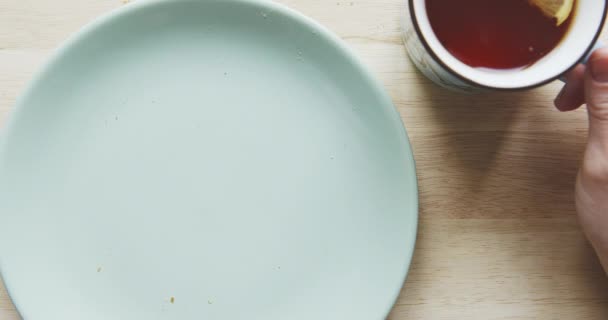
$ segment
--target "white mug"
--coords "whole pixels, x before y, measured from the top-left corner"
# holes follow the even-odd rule
[[[424,0],[407,0],[408,4],[403,18],[404,40],[406,48],[411,59],[420,71],[431,80],[437,84],[446,88],[463,92],[475,92],[483,90],[510,90],[527,89],[539,86],[559,78],[563,74],[587,58],[594,48],[603,26],[606,16],[607,0],[577,0],[572,19],[569,29],[560,43],[551,51],[539,60],[526,68],[514,70],[496,70],[472,67],[460,61],[444,48],[434,33],[429,21]]]

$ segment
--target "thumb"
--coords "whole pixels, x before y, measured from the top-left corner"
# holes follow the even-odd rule
[[[603,48],[595,51],[590,58],[586,69],[585,80],[585,100],[587,104],[587,108],[589,117],[589,135],[588,142],[596,147],[601,146],[603,150],[608,150],[608,48]]]

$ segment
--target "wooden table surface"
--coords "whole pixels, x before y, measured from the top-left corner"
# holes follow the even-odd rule
[[[608,319],[608,281],[578,226],[573,203],[573,183],[584,144],[587,125],[584,110],[563,114],[552,109],[552,99],[561,86],[557,82],[532,91],[515,93],[493,93],[471,96],[455,94],[436,87],[419,74],[407,58],[401,39],[399,22],[404,0],[280,0],[285,4],[317,20],[343,38],[382,83],[391,96],[402,117],[414,148],[420,187],[420,223],[416,251],[408,280],[389,319]],[[125,0],[0,0],[0,128],[4,124],[17,96],[51,52],[63,40],[93,18],[125,4]],[[19,318],[3,288],[0,284],[0,320],[14,320]]]

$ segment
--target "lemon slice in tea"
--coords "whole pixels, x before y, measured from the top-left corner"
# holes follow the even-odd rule
[[[549,17],[555,18],[557,26],[561,25],[570,15],[573,9],[574,5],[574,0],[529,0],[531,4],[537,6],[543,13],[545,15]]]

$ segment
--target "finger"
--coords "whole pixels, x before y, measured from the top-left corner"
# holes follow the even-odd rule
[[[580,64],[565,75],[566,83],[554,101],[556,108],[561,111],[568,111],[576,109],[584,103],[585,97],[584,85],[585,65]]]
[[[585,78],[585,98],[589,115],[589,143],[599,143],[603,146],[608,146],[608,48],[603,48],[595,51],[590,58],[586,69]]]

